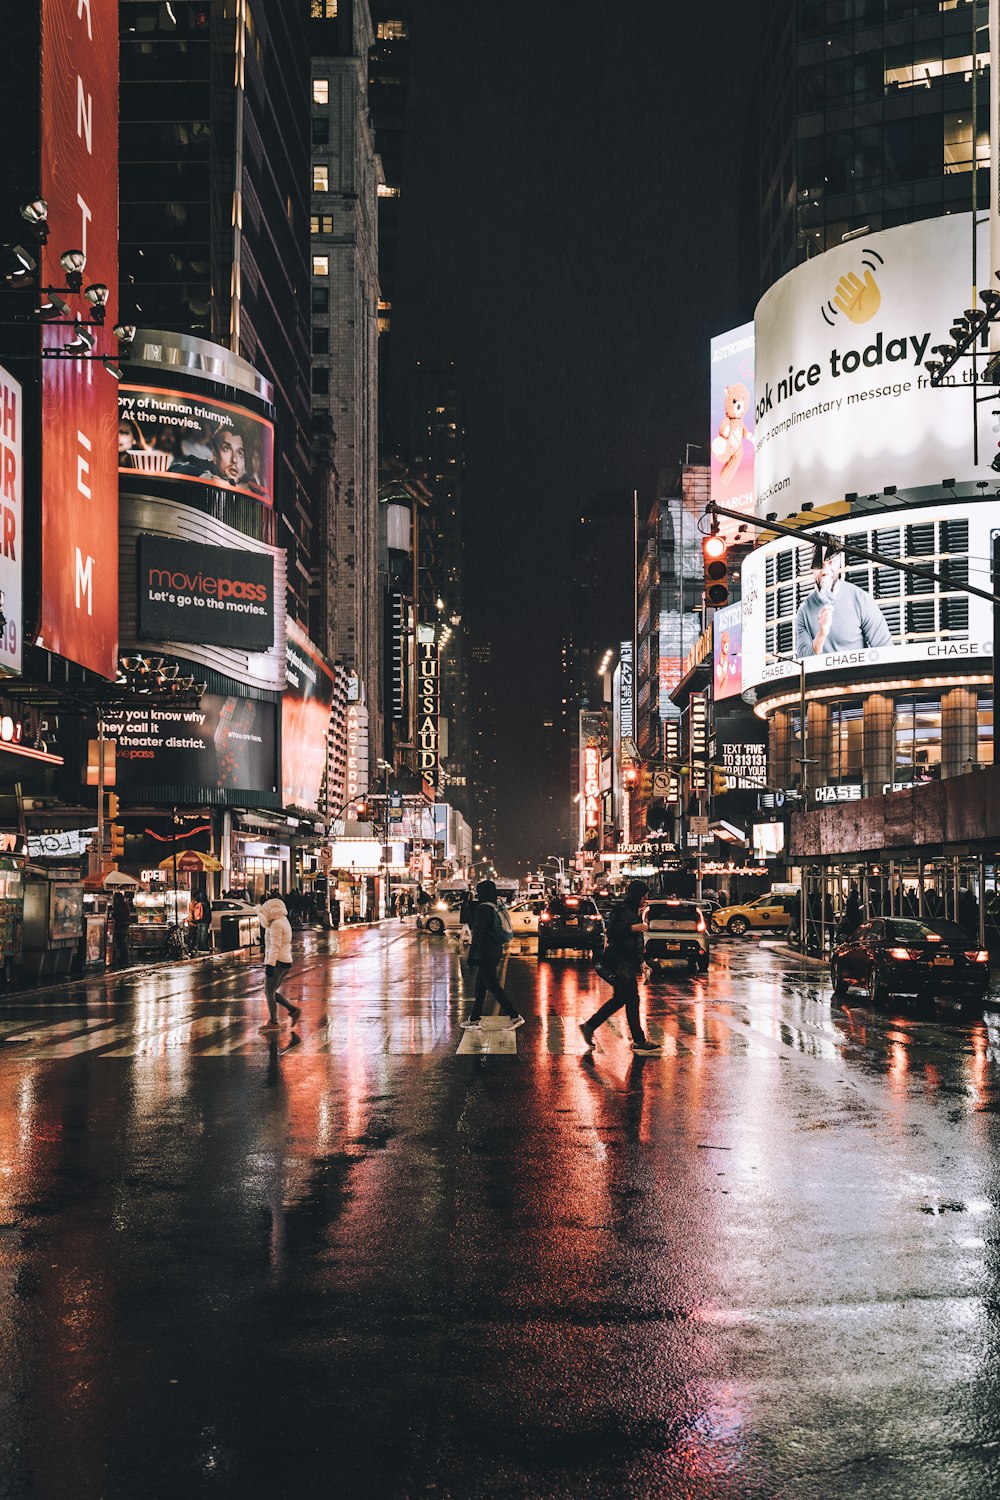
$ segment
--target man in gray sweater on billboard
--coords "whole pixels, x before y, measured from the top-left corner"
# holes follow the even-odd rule
[[[892,639],[886,620],[870,595],[843,578],[844,556],[840,551],[817,544],[813,557],[814,589],[802,602],[795,619],[795,655],[801,657],[892,646]]]

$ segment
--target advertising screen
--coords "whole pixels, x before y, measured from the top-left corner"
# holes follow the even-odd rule
[[[149,534],[138,537],[138,614],[140,639],[152,641],[173,641],[238,647],[249,650],[269,650],[274,642],[274,560],[270,554],[202,544]]]
[[[186,710],[154,707],[122,710],[116,721],[106,720],[107,735],[117,741],[117,782],[123,787],[165,785],[276,792],[276,706],[272,703],[205,693],[198,709]]]
[[[118,648],[118,489],[114,455],[117,386],[99,362],[63,355],[72,330],[51,322],[44,327],[42,373],[41,410],[41,604],[37,644],[109,678],[116,675]],[[49,234],[40,259],[43,285],[61,287],[67,280],[59,259],[66,250],[80,250],[86,258],[83,285],[102,284],[109,290],[104,329],[91,330],[98,352],[117,352],[109,333],[117,318],[118,256],[118,8],[116,0],[91,0],[86,4],[67,5],[58,0],[42,0],[41,135],[40,195],[47,201]],[[64,295],[73,316],[89,317],[90,304],[77,294]]]
[[[754,325],[749,323],[712,339],[710,357],[711,378],[710,395],[711,429],[711,498],[728,508],[752,514],[754,510],[754,427],[755,423],[754,378]],[[722,518],[720,524],[724,534],[735,534],[737,523]]]
[[[742,689],[742,604],[731,604],[716,610],[713,622],[713,687],[715,702],[738,695]]]
[[[988,589],[992,534],[1000,525],[1000,501],[879,511],[828,525],[824,530],[884,557],[910,562],[943,576],[943,583],[825,548],[808,539],[781,538],[756,550],[743,564],[743,689],[799,675],[798,659],[804,661],[807,676],[836,670],[947,662],[992,656],[993,632],[991,604],[956,587],[966,582]]]
[[[282,700],[282,805],[314,810],[318,805],[327,754],[327,738],[334,693],[334,673],[316,647],[297,624],[289,619],[287,642],[287,684]]]
[[[273,495],[273,424],[243,408],[209,398],[135,385],[120,385],[118,397],[118,468],[121,473],[155,476],[185,483],[216,486],[257,497],[270,505]]]
[[[817,505],[842,500],[846,492],[879,494],[888,484],[902,488],[938,484],[945,475],[961,479],[987,478],[999,444],[989,401],[979,407],[979,468],[973,465],[973,409],[971,395],[961,384],[967,361],[960,362],[951,385],[933,389],[923,366],[937,344],[947,343],[954,319],[970,305],[971,214],[950,214],[859,238],[811,259],[782,278],[762,298],[756,310],[756,486],[758,515],[797,513],[805,501]],[[986,219],[980,227],[979,265],[989,266]]]
[[[0,537],[0,589],[3,595],[2,613],[6,623],[0,631],[0,671],[17,674],[21,669],[22,633],[23,465],[23,435],[22,386],[0,365],[0,519],[2,526]]]

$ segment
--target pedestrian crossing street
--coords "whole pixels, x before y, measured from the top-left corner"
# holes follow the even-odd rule
[[[222,1010],[193,1002],[139,1005],[123,1016],[120,1010],[99,1015],[63,1014],[54,1005],[46,1008],[45,1018],[0,1018],[0,1059],[52,1061],[90,1055],[101,1059],[154,1058],[179,1052],[203,1059],[295,1049],[296,1055],[366,1056],[379,1054],[417,1056],[449,1051],[460,1057],[515,1057],[519,1054],[582,1057],[586,1052],[576,1018],[552,1014],[528,1016],[527,1024],[515,1032],[506,1031],[506,1016],[484,1016],[482,1033],[461,1030],[459,1021],[472,1005],[465,1002],[459,1015],[428,997],[419,1014],[387,1018],[381,1006],[353,1003],[346,1012],[306,1007],[294,1036],[286,1019],[277,1035],[260,1034],[260,1012],[239,1003]],[[676,998],[665,1015],[647,1017],[647,1034],[661,1046],[663,1058],[713,1051],[756,1057],[788,1056],[791,1052],[830,1057],[837,1056],[844,1041],[828,1021],[773,1024],[773,1016],[747,1017],[749,1013],[723,1003],[707,1008]],[[596,1034],[594,1057],[629,1050],[624,1020],[613,1018]]]

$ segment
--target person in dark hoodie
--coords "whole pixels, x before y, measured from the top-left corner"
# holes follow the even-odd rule
[[[660,1052],[660,1046],[646,1039],[640,1018],[637,979],[643,963],[643,938],[644,924],[640,917],[640,909],[648,889],[640,880],[629,883],[624,900],[612,909],[607,921],[607,942],[602,961],[615,972],[612,996],[580,1028],[588,1050],[593,1048],[593,1032],[612,1015],[624,1007],[632,1041],[632,1050],[643,1055]]]
[[[494,881],[486,880],[478,884],[468,963],[477,967],[475,998],[472,1014],[462,1025],[469,1030],[482,1031],[481,1019],[487,992],[493,996],[510,1019],[504,1030],[512,1031],[524,1024],[525,1018],[513,1007],[499,981],[497,968],[504,951],[504,935],[498,909],[498,892]]]

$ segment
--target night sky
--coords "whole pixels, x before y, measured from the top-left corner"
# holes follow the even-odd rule
[[[558,652],[568,613],[567,545],[573,521],[597,490],[638,488],[641,508],[653,500],[657,473],[683,460],[685,444],[708,441],[708,339],[752,315],[737,235],[738,206],[747,196],[745,153],[755,6],[724,0],[710,6],[688,0],[542,0],[522,8],[493,0],[420,0],[415,17],[394,323],[394,407],[401,411],[408,367],[456,360],[465,405],[469,599],[472,631],[494,643],[500,793],[498,865],[513,874],[516,860],[539,858],[555,849],[554,797],[568,799],[564,766],[555,762],[541,724],[558,710]],[[618,638],[618,619],[630,617],[632,603],[608,599],[608,645]],[[622,548],[632,553],[631,527],[623,527]]]

